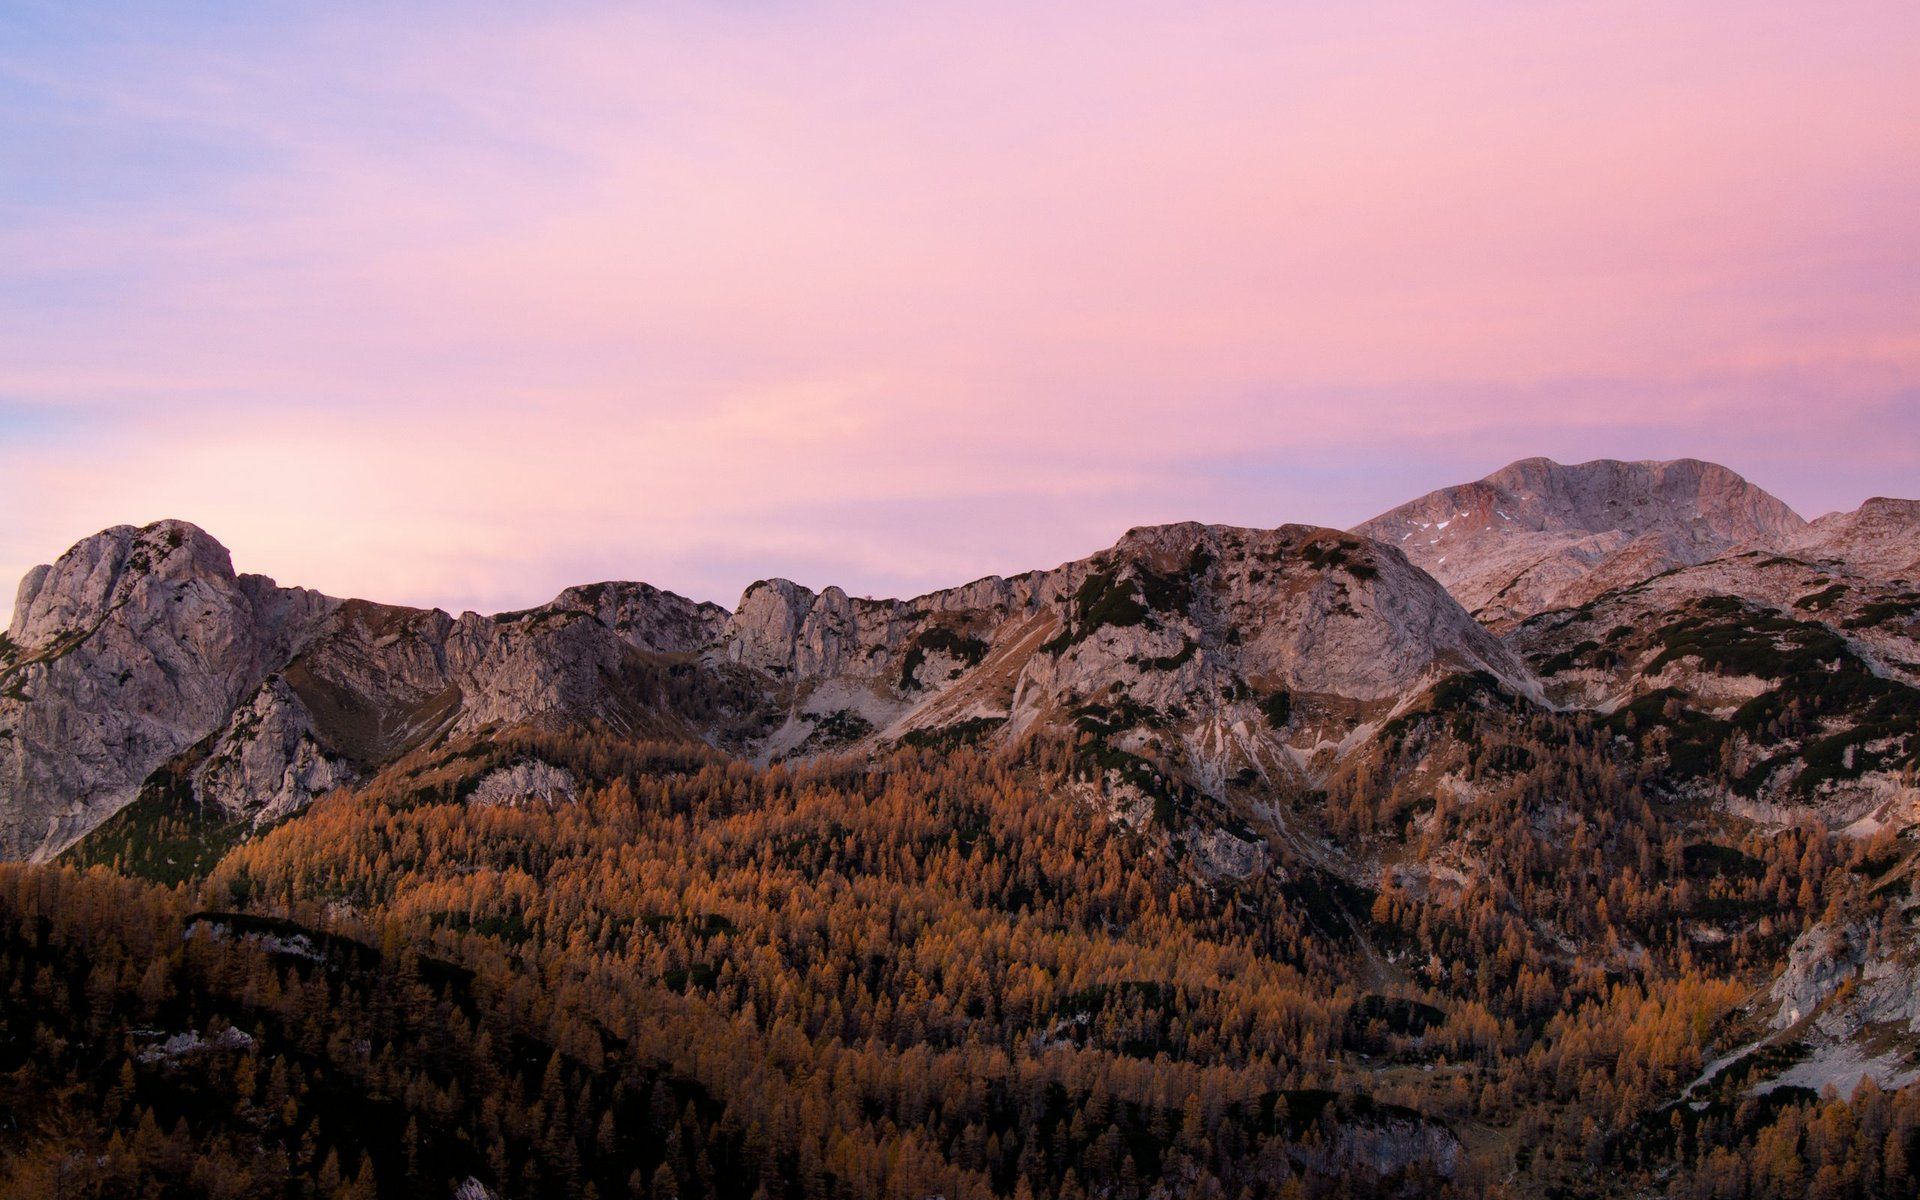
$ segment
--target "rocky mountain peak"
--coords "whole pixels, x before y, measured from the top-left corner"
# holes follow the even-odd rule
[[[758,670],[785,673],[792,665],[795,641],[817,598],[813,591],[789,580],[777,578],[757,581],[746,588],[735,611],[728,620],[725,633],[729,660]]]
[[[590,614],[637,649],[662,654],[695,653],[719,638],[731,616],[723,606],[688,599],[645,583],[612,581],[567,588],[544,609]]]
[[[312,591],[279,588],[269,578],[235,575],[227,549],[186,521],[162,521],[142,527],[117,526],[83,540],[52,564],[32,570],[23,582],[6,645],[0,648],[0,853],[9,857],[54,851],[129,801],[149,771],[216,731],[267,676],[314,636],[338,602]]]
[[[1481,481],[1509,498],[1528,518],[1539,517],[1543,528],[1578,529],[1593,533],[1618,530],[1637,535],[1675,527],[1699,528],[1707,535],[1736,544],[1772,544],[1799,531],[1806,524],[1791,508],[1726,467],[1696,459],[1625,461],[1603,459],[1569,465],[1538,457],[1517,461]]]
[[[1567,466],[1542,457],[1517,461],[1479,481],[1437,490],[1360,525],[1355,530],[1400,548],[1416,564],[1431,573],[1484,622],[1499,630],[1545,609],[1579,604],[1601,593],[1676,566],[1695,564],[1735,549],[1785,547],[1801,535],[1806,523],[1782,502],[1723,466],[1694,459],[1629,462],[1605,459]]]
[[[21,580],[8,636],[24,650],[35,650],[95,624],[118,605],[126,603],[137,589],[163,583],[202,581],[218,586],[234,584],[236,578],[227,548],[196,526],[183,521],[165,520],[140,527],[117,525],[81,540],[53,563],[34,568]]]

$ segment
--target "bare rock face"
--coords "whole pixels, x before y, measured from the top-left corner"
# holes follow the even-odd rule
[[[747,589],[726,630],[726,659],[775,676],[817,677],[838,672],[859,623],[855,604],[841,589],[831,587],[818,594],[789,580],[780,579],[757,582]],[[886,611],[887,605],[863,602],[857,607],[868,610],[866,625],[871,629],[876,614]]]
[[[446,645],[456,623],[445,612],[381,605],[353,599],[342,605],[322,630],[283,670],[288,684],[312,717],[317,733],[332,751],[352,761],[374,763],[397,755],[446,730],[459,709],[460,693],[449,676]]]
[[[310,713],[282,676],[273,675],[233,716],[192,778],[195,793],[202,803],[214,805],[231,818],[265,823],[296,813],[319,795],[353,781],[358,774],[351,762],[321,742]]]
[[[727,622],[727,612],[640,584],[609,583],[571,589],[541,608],[491,618],[339,600],[234,573],[227,550],[194,526],[169,520],[140,529],[117,527],[90,538],[23,580],[11,630],[0,648],[0,858],[51,857],[135,798],[146,776],[170,762],[188,774],[198,803],[236,819],[273,820],[297,811],[318,795],[439,736],[525,723],[596,724],[632,735],[694,733],[675,707],[668,664],[715,642]],[[722,719],[694,704],[712,728]]]
[[[275,687],[285,694],[286,727],[312,743],[314,755],[332,769],[291,775],[285,795],[262,818],[298,809],[319,792],[441,737],[531,723],[567,727],[598,725],[621,734],[683,736],[695,733],[674,709],[664,664],[713,639],[725,611],[637,584],[604,584],[568,590],[548,606],[489,617],[348,601],[286,666]],[[293,734],[241,711],[221,737],[224,744],[247,747],[265,763],[296,752]]]
[[[1920,585],[1920,500],[1881,498],[1869,499],[1855,511],[1829,514],[1810,523],[1793,544],[1794,553],[1802,557],[1838,561],[1854,572],[1884,579],[1899,579]]]
[[[1768,996],[1779,1006],[1770,1022],[1774,1029],[1784,1029],[1801,1021],[1837,991],[1841,984],[1859,971],[1866,954],[1864,931],[1853,927],[1836,928],[1823,923],[1815,926],[1797,938],[1790,950],[1786,966],[1771,986]]]
[[[1485,669],[1509,681],[1525,681],[1528,672],[1506,648],[1467,619],[1457,603],[1399,553],[1358,537],[1302,525],[1264,531],[1189,523],[1132,530],[1110,551],[1057,568],[1006,579],[995,577],[909,600],[852,600],[835,588],[818,595],[783,580],[749,587],[727,632],[727,658],[806,686],[841,677],[880,684],[907,697],[948,687],[1002,651],[1019,649],[1025,685],[1090,694],[1124,676],[1197,678],[1187,664],[1209,659],[1298,691],[1369,701],[1391,699],[1442,660],[1461,670]]]
[[[1408,1110],[1367,1121],[1356,1121],[1343,1126],[1331,1142],[1294,1150],[1293,1158],[1321,1172],[1341,1178],[1388,1178],[1414,1167],[1423,1167],[1440,1176],[1450,1178],[1457,1172],[1463,1149],[1458,1137],[1443,1126]]]
[[[1537,612],[1581,604],[1596,596],[1674,567],[1696,564],[1741,548],[1785,549],[1803,534],[1805,522],[1780,501],[1722,466],[1690,459],[1661,462],[1597,461],[1569,466],[1536,457],[1517,462],[1478,482],[1442,489],[1372,519],[1355,530],[1402,549],[1413,562],[1435,576],[1481,621],[1500,631]]]
[[[1532,688],[1527,671],[1499,642],[1474,625],[1446,592],[1394,550],[1354,536],[1300,525],[1270,531],[1184,524],[1131,531],[1112,551],[1050,574],[1044,596],[1063,633],[1031,668],[1031,682],[1058,696],[1091,696],[1119,681],[1145,703],[1173,705],[1199,700],[1209,678],[1237,679],[1255,690],[1370,704],[1391,703],[1437,672],[1485,670],[1522,692]]]
[[[482,807],[535,805],[549,807],[575,799],[579,786],[571,772],[535,759],[496,769],[481,779],[468,799],[469,804]]]
[[[1096,733],[1109,752],[1094,757],[1110,773],[1096,780],[1116,813],[1145,813],[1172,788],[1226,801],[1233,781],[1304,781],[1332,764],[1345,737],[1447,675],[1481,673],[1517,695],[1539,695],[1526,666],[1399,552],[1351,534],[1303,526],[1258,530],[1189,523],[1132,530],[1114,548],[1087,559],[1007,579],[995,577],[909,600],[853,600],[835,588],[818,594],[782,580],[749,587],[715,656],[766,675],[788,719],[758,746],[763,759],[895,744],[941,746],[1009,741],[1037,731]]]
[[[543,608],[523,614],[503,614],[495,620],[506,621],[547,611],[580,612],[591,616],[635,649],[656,654],[694,653],[716,642],[726,629],[731,614],[717,604],[696,602],[641,582],[604,582],[568,588]]]
[[[140,528],[116,527],[84,540],[50,566],[33,570],[22,586],[0,667],[0,856],[41,858],[56,852],[132,799],[149,772],[218,730],[273,670],[313,636],[338,602],[304,589],[282,589],[260,576],[235,576],[226,549],[189,523],[166,521]]]
[[[632,651],[628,643],[592,616],[579,611],[544,609],[511,618],[485,618],[466,613],[452,625],[444,649],[448,683],[459,691],[460,707],[453,728],[464,731],[546,717],[585,722],[600,719],[626,732],[639,732],[639,715],[623,703],[629,696],[619,683]]]

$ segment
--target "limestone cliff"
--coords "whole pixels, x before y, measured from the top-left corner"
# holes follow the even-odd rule
[[[116,527],[85,539],[50,566],[34,569],[22,584],[5,647],[0,647],[0,855],[37,858],[59,850],[132,799],[146,774],[220,729],[273,672],[314,637],[339,603],[312,591],[280,588],[264,577],[236,575],[224,547],[190,524],[170,520],[140,528]]]

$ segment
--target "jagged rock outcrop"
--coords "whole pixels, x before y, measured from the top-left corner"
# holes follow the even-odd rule
[[[1048,692],[1091,694],[1128,675],[1194,678],[1180,669],[1197,660],[1302,692],[1370,701],[1392,698],[1443,658],[1459,669],[1485,669],[1525,689],[1526,670],[1507,649],[1464,617],[1459,605],[1396,551],[1338,532],[1299,525],[1263,530],[1186,523],[1132,530],[1110,551],[1052,569],[1005,579],[995,577],[909,600],[853,600],[834,587],[818,595],[784,580],[750,586],[726,633],[726,657],[808,687],[839,677],[884,684],[910,698],[921,690],[945,687],[1009,647],[1011,634],[1045,633],[1019,648],[1032,669],[1026,681]]]
[[[731,614],[719,604],[694,601],[641,582],[610,581],[568,588],[547,605],[520,614],[503,614],[494,620],[507,621],[554,611],[589,614],[635,649],[657,654],[691,654],[715,643],[726,630]]]
[[[0,651],[0,857],[46,858],[134,799],[147,776],[168,763],[182,768],[200,804],[235,818],[275,820],[381,763],[446,733],[541,721],[603,726],[632,734],[689,732],[666,662],[713,642],[728,614],[642,584],[603,584],[571,589],[541,608],[489,618],[341,600],[234,572],[225,547],[189,523],[168,520],[140,529],[119,526],[87,539],[23,581],[11,629]],[[726,726],[726,705],[709,699],[685,705],[709,732]]]
[[[1096,735],[1087,753],[1099,789],[1122,819],[1137,819],[1173,794],[1189,792],[1228,804],[1249,787],[1308,786],[1350,748],[1349,736],[1447,675],[1482,672],[1517,695],[1539,695],[1528,669],[1398,551],[1353,535],[1303,526],[1259,530],[1185,523],[1132,530],[1109,551],[1047,571],[987,580],[909,600],[862,600],[773,580],[749,587],[723,641],[726,661],[761,671],[777,683],[787,721],[759,746],[763,758],[893,744],[941,746],[1011,741],[1036,732]],[[1193,850],[1228,875],[1250,869],[1254,848],[1219,845],[1196,829]]]
[[[275,820],[300,810],[315,797],[352,781],[359,775],[351,761],[321,742],[311,714],[282,675],[273,675],[235,713],[191,776],[195,796],[234,819]]]
[[[1756,1039],[1733,1059],[1766,1046],[1773,1052],[1755,1057],[1764,1064],[1744,1089],[1755,1094],[1790,1085],[1817,1091],[1830,1084],[1846,1095],[1864,1078],[1891,1090],[1920,1082],[1920,1069],[1910,1051],[1913,1034],[1920,1034],[1920,940],[1913,935],[1913,923],[1920,914],[1920,890],[1915,889],[1920,862],[1908,848],[1916,812],[1908,810],[1888,827],[1909,830],[1886,859],[1870,860],[1857,873],[1863,877],[1863,889],[1796,937],[1762,1002],[1753,1006]]]
[[[1325,1174],[1340,1178],[1386,1179],[1419,1167],[1445,1179],[1455,1175],[1464,1151],[1458,1137],[1442,1125],[1410,1110],[1391,1110],[1343,1123],[1332,1141],[1295,1149],[1292,1158]]]
[[[1769,998],[1779,1006],[1770,1020],[1774,1029],[1785,1029],[1799,1022],[1812,1013],[1860,970],[1866,954],[1865,930],[1855,927],[1837,927],[1822,923],[1801,934],[1790,948],[1786,965],[1769,989]]]
[[[572,773],[544,762],[535,760],[517,763],[492,771],[480,779],[468,799],[468,803],[482,807],[536,804],[550,806],[572,800],[578,795],[578,784]]]
[[[1435,576],[1481,621],[1501,631],[1533,613],[1577,605],[1614,588],[1626,586],[1670,568],[1695,564],[1744,548],[1785,549],[1803,535],[1806,523],[1782,502],[1724,467],[1692,459],[1657,462],[1596,461],[1569,466],[1533,457],[1516,462],[1480,481],[1442,489],[1396,508],[1357,527],[1355,531],[1401,548],[1412,561]]]
[[[301,588],[280,588],[264,577],[236,575],[225,548],[189,523],[166,520],[143,528],[116,527],[84,540],[51,565],[31,571],[21,587],[6,645],[0,649],[0,857],[42,857],[57,851],[131,800],[149,772],[219,730],[267,677],[312,638],[339,602]]]

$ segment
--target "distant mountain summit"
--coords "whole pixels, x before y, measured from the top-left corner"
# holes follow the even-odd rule
[[[1566,466],[1545,458],[1527,458],[1475,482],[1440,489],[1359,525],[1353,531],[1397,547],[1442,583],[1484,623],[1499,630],[1540,611],[1571,606],[1674,567],[1693,565],[1741,548],[1788,548],[1804,535],[1807,523],[1784,503],[1725,467],[1693,459],[1627,462],[1607,459]]]

